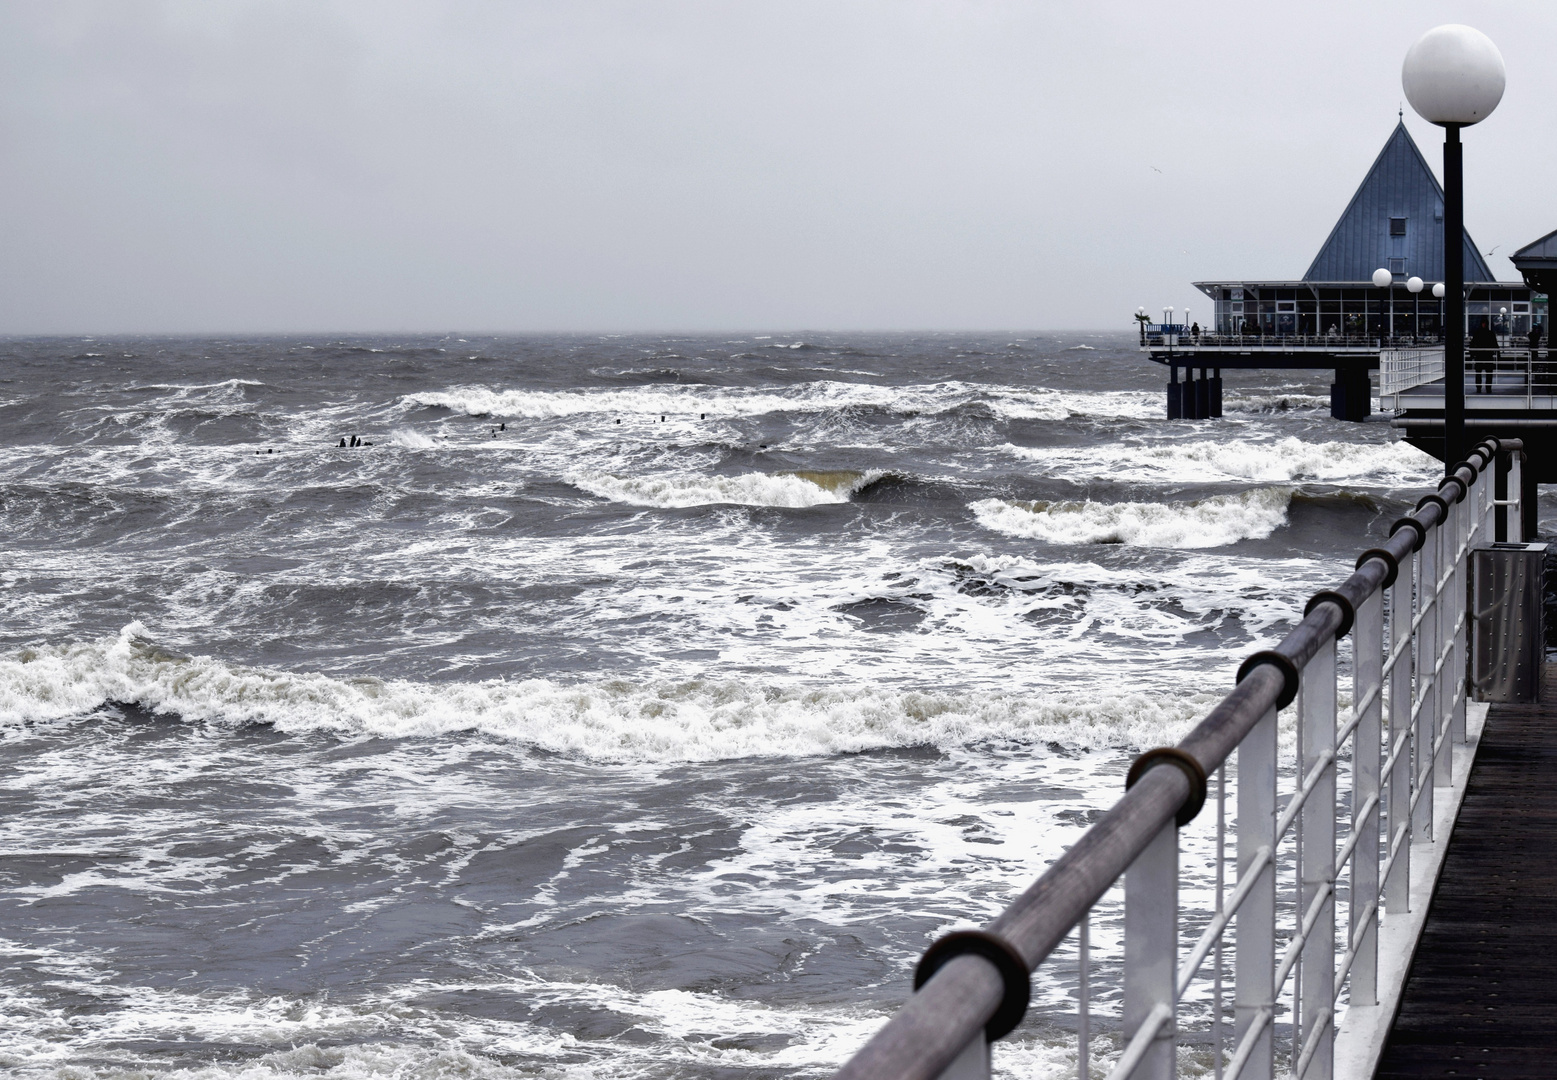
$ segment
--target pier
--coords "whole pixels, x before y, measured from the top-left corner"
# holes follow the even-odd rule
[[[1378,1075],[1532,1076],[1550,1020],[1530,981],[1546,974],[1527,962],[1551,941],[1548,841],[1529,827],[1556,814],[1557,706],[1540,633],[1544,547],[1518,543],[1535,508],[1521,499],[1524,447],[1517,440],[1488,438],[1390,529],[1387,542],[1362,552],[1350,577],[1310,598],[1303,620],[1277,645],[1244,658],[1232,689],[1178,745],[1147,750],[1132,763],[1121,799],[993,921],[932,942],[916,967],[914,995],[839,1071],[837,1080],[986,1080],[993,1046],[1028,1014],[1034,971],[1062,988],[1074,1008],[1045,1011],[1046,1027],[1074,1032],[1079,1080],[1099,1050],[1112,1057],[1110,1080],[1173,1080],[1181,1046],[1206,1054],[1218,1080],[1363,1080]],[[1214,815],[1211,868],[1182,865],[1182,832],[1203,813]],[[1516,1064],[1497,1070],[1450,1064],[1460,1044]],[[1098,919],[1122,939],[1122,951],[1104,958],[1090,946]],[[1549,693],[1539,707],[1486,703],[1539,695],[1540,671]],[[1191,888],[1204,892],[1213,878],[1209,907],[1181,902]],[[1494,992],[1510,1013],[1489,1022]],[[1104,898],[1122,883],[1123,909]]]
[[[1397,125],[1301,279],[1195,281],[1212,306],[1205,325],[1166,308],[1161,322],[1153,322],[1143,307],[1137,314],[1142,352],[1169,371],[1166,405],[1167,419],[1203,419],[1221,416],[1221,372],[1226,369],[1331,370],[1331,416],[1357,422],[1371,415],[1372,376],[1389,350],[1440,346],[1446,330],[1444,190],[1402,122]],[[1461,227],[1464,294],[1463,317],[1467,334],[1483,324],[1508,345],[1520,343],[1532,327],[1547,327],[1547,279],[1557,279],[1557,233],[1545,237],[1512,256],[1525,281],[1498,282],[1469,234]]]
[[[1540,704],[1491,706],[1465,796],[1395,1023],[1376,1074],[1379,1080],[1407,1080],[1424,1077],[1481,1077],[1487,1080],[1544,1080],[1552,1075],[1557,1043],[1557,999],[1549,975],[1557,959],[1557,862],[1550,839],[1557,831],[1557,665],[1544,665]]]
[[[1526,465],[1522,472],[1520,498],[1533,507],[1539,483],[1557,483],[1557,359],[1548,351],[1510,342],[1485,359],[1479,390],[1474,362],[1466,364],[1463,411],[1466,432],[1473,438],[1491,431],[1520,440],[1525,449]],[[1379,400],[1381,409],[1392,414],[1391,425],[1402,430],[1407,442],[1442,460],[1445,456],[1443,433],[1446,404],[1444,348],[1405,346],[1382,350],[1379,371]],[[1535,516],[1528,515],[1522,540],[1534,540]]]

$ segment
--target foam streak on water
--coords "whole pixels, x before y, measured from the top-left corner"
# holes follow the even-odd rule
[[[0,355],[0,770],[0,1014],[0,1070],[22,1077],[825,1077],[904,998],[914,958],[936,934],[992,917],[1116,798],[1133,752],[1178,739],[1228,687],[1240,657],[1280,637],[1312,591],[1334,583],[1435,471],[1386,427],[1329,421],[1321,388],[1229,376],[1225,420],[1162,422],[1162,378],[1123,337],[753,336],[740,338],[11,341]],[[1074,1052],[1049,1014],[1075,993],[1066,947],[1036,981],[1034,1014],[995,1059],[1004,1076],[1059,1077],[1074,1071]],[[1209,907],[1202,821],[1186,837],[1187,903]],[[1113,898],[1093,925],[1105,975],[1120,942]],[[1101,986],[1098,1069],[1117,1048],[1107,1027],[1118,996]]]

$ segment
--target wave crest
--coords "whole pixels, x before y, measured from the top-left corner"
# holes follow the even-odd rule
[[[587,492],[609,500],[643,506],[673,508],[720,504],[797,508],[846,503],[853,494],[885,477],[882,471],[826,471],[806,470],[771,474],[753,472],[734,476],[673,476],[621,477],[605,473],[581,473],[568,476],[567,482]]]
[[[1147,547],[1184,548],[1207,548],[1268,536],[1285,523],[1292,492],[1291,488],[1273,487],[1179,503],[1102,503],[1090,501],[1020,502],[986,498],[968,506],[982,526],[1001,533],[1059,544],[1122,544]]]
[[[642,386],[629,389],[568,390],[496,390],[478,385],[407,395],[402,402],[411,407],[442,408],[467,416],[548,419],[589,416],[706,417],[713,419],[827,411],[849,408],[876,408],[898,415],[938,415],[980,405],[1000,420],[1063,420],[1073,416],[1155,418],[1161,407],[1157,395],[1134,391],[1075,392],[951,381],[930,384],[884,385],[828,380],[799,384],[783,389],[721,387],[708,385]]]
[[[113,637],[92,642],[32,649],[0,661],[0,724],[69,720],[117,702],[194,721],[233,726],[267,724],[282,732],[401,738],[476,733],[549,752],[599,761],[697,761],[759,756],[811,756],[925,745],[943,748],[1002,742],[1030,745],[1057,741],[1072,747],[1157,744],[1176,740],[1214,698],[1210,695],[1134,693],[1100,699],[1096,693],[915,692],[878,686],[782,687],[746,679],[667,682],[601,681],[568,685],[545,679],[438,684],[322,675],[231,665],[212,657],[182,655],[157,646],[137,621]]]
[[[1383,443],[1309,442],[1292,436],[1274,440],[1236,439],[1135,443],[1077,449],[1024,447],[1007,444],[1006,449],[1020,458],[1043,463],[1050,475],[1079,480],[1102,479],[1151,483],[1192,483],[1230,479],[1270,483],[1313,482],[1333,483],[1350,482],[1410,486],[1429,484],[1439,467],[1431,456],[1403,441]]]

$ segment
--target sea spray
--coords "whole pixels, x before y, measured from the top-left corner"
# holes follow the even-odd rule
[[[1146,745],[1173,741],[1214,698],[1194,691],[1168,695],[1129,691],[1116,694],[1035,692],[1029,689],[943,693],[860,686],[790,687],[746,680],[628,681],[489,680],[470,683],[433,683],[361,677],[345,678],[229,664],[207,656],[188,656],[156,646],[140,623],[131,623],[115,636],[92,642],[29,649],[0,661],[0,724],[13,725],[88,716],[105,705],[130,705],[192,721],[228,726],[264,724],[289,733],[320,732],[344,737],[437,738],[467,732],[591,761],[702,761],[761,756],[815,756],[914,746],[951,747],[988,744],[1089,746]]]
[[[1044,501],[1022,502],[988,499],[969,504],[979,523],[997,532],[1059,544],[1121,544],[1144,547],[1179,548],[1209,548],[1268,536],[1284,524],[1293,489],[1273,487],[1185,502],[1142,502]]]
[[[696,385],[651,385],[624,389],[570,390],[499,389],[470,385],[406,395],[402,403],[407,412],[422,408],[446,409],[470,417],[549,419],[592,416],[657,420],[659,416],[683,422],[871,408],[899,416],[936,415],[977,406],[1002,419],[1062,420],[1072,416],[1107,418],[1154,416],[1159,407],[1154,395],[1133,391],[1074,392],[1041,388],[1027,389],[953,381],[930,384],[882,385],[852,382],[818,381],[791,386],[781,391]]]
[[[1042,465],[1048,475],[1079,481],[1103,479],[1135,483],[1201,483],[1235,480],[1275,483],[1300,482],[1402,486],[1429,485],[1440,467],[1433,458],[1405,442],[1376,444],[1351,441],[1316,441],[1255,435],[1226,437],[1214,440],[1126,440],[1114,445],[1079,448],[1032,448],[1006,444],[1005,450],[1019,459]]]
[[[783,473],[749,473],[733,476],[668,476],[624,477],[601,473],[579,473],[568,476],[569,483],[599,497],[641,506],[674,508],[716,504],[800,508],[848,502],[851,494],[886,475],[879,471],[812,471]]]

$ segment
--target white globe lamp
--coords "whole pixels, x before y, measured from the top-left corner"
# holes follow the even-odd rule
[[[1443,459],[1447,468],[1465,456],[1464,403],[1464,273],[1463,166],[1460,130],[1485,120],[1502,100],[1506,81],[1504,61],[1496,46],[1482,32],[1461,24],[1448,24],[1429,30],[1408,51],[1402,67],[1402,85],[1406,98],[1421,117],[1445,129],[1443,168],[1444,206],[1443,223],[1444,277],[1443,292],[1434,294],[1445,297],[1444,324],[1445,354]]]
[[[1379,268],[1374,271],[1372,275],[1372,282],[1379,288],[1385,288],[1389,286],[1393,280],[1393,276],[1389,270],[1383,268]]]
[[[1435,298],[1442,299],[1445,295],[1445,285],[1441,282],[1432,285],[1432,294]]]
[[[1407,280],[1406,284],[1407,290],[1414,294],[1418,294],[1424,289],[1424,282],[1420,277],[1412,276]]]
[[[1465,25],[1449,24],[1429,30],[1408,51],[1403,65],[1402,80],[1405,96],[1418,114],[1431,123],[1444,126],[1469,126],[1487,118],[1500,102],[1505,88],[1505,67],[1501,54],[1493,42],[1478,30]]]

